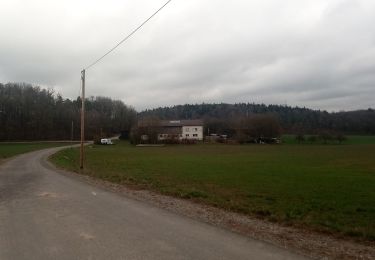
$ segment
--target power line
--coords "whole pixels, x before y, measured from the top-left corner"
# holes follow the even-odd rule
[[[149,21],[165,7],[173,0],[169,0],[163,5],[147,19],[140,25],[129,34],[122,40],[118,43],[112,48],[108,51],[102,56],[92,63],[85,68],[84,70],[86,70],[92,67],[102,60],[105,57],[113,51],[119,46],[127,40],[132,36],[139,30]]]

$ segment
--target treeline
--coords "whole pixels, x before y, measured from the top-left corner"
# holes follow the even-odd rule
[[[347,112],[329,113],[324,111],[295,107],[246,103],[234,104],[211,104],[181,105],[147,110],[138,114],[133,108],[127,106],[121,101],[103,97],[91,97],[86,100],[86,135],[88,139],[122,133],[129,133],[136,123],[137,117],[154,117],[162,120],[181,119],[203,119],[205,123],[205,135],[212,133],[225,134],[229,136],[239,136],[239,132],[248,133],[250,127],[244,127],[245,122],[251,122],[256,115],[265,115],[274,117],[280,125],[283,133],[317,135],[327,130],[333,133],[354,134],[375,134],[375,111],[371,109]],[[81,101],[79,97],[74,100],[64,98],[52,90],[48,90],[28,84],[12,83],[0,84],[0,141],[9,140],[42,140],[63,139],[68,140],[72,138],[78,141],[80,134],[80,113]]]
[[[269,114],[259,114],[249,117],[233,118],[225,122],[216,119],[207,121],[205,123],[205,127],[204,140],[210,142],[225,142],[229,141],[232,143],[278,143],[281,135],[281,129],[278,119]],[[167,129],[163,127],[159,118],[155,116],[143,116],[136,126],[132,128],[130,135],[130,140],[132,144],[149,143],[153,144],[162,143],[167,143],[171,144],[178,143],[194,143],[197,141],[180,136],[181,132],[174,128]],[[167,138],[160,139],[159,134],[168,134]]]
[[[297,134],[295,137],[296,141],[300,144],[302,143],[306,143],[306,142],[311,144],[319,142],[322,143],[326,144],[330,142],[338,143],[341,144],[342,142],[347,140],[347,137],[341,133],[332,134],[332,133],[326,131],[322,131],[319,135],[312,135],[306,136],[303,134]]]
[[[79,97],[74,100],[66,99],[52,90],[48,90],[28,84],[18,83],[0,84],[0,140],[69,140],[73,137],[77,141],[80,137],[80,118],[81,100]],[[137,115],[134,109],[125,105],[122,101],[112,99],[105,97],[92,97],[85,100],[86,110],[86,126],[85,133],[88,139],[92,139],[95,136],[107,136],[125,131],[129,131],[136,120]]]
[[[306,108],[285,106],[281,105],[270,105],[249,103],[229,104],[222,103],[220,104],[207,104],[185,105],[179,105],[171,107],[166,107],[149,110],[140,113],[141,116],[155,116],[161,119],[204,119],[207,127],[213,131],[222,132],[230,131],[230,121],[235,118],[244,118],[259,114],[273,114],[279,121],[284,133],[292,133],[317,134],[322,131],[326,130],[348,134],[375,134],[375,110],[373,109],[344,112],[330,113],[326,111],[314,110]]]

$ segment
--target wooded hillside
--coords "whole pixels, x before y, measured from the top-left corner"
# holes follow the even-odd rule
[[[277,118],[282,128],[284,133],[296,133],[313,134],[323,130],[329,130],[349,134],[375,134],[375,113],[374,109],[332,113],[305,108],[275,105],[254,104],[250,103],[228,104],[215,104],[179,105],[148,110],[138,113],[138,117],[155,117],[162,120],[183,119],[201,119],[205,121],[206,131],[209,127],[213,131],[232,135],[234,123],[241,119],[248,118],[258,114],[270,114]],[[78,96],[76,100],[66,99],[53,91],[23,83],[0,84],[0,140],[38,140],[69,139],[73,136],[75,140],[79,139],[80,131],[80,112],[81,100]],[[118,134],[122,131],[130,131],[137,119],[137,112],[132,108],[126,105],[121,101],[105,97],[91,97],[86,100],[86,136],[90,139],[96,136],[109,136],[113,134]]]
[[[322,130],[328,130],[340,132],[347,134],[375,134],[375,113],[374,109],[345,112],[330,113],[326,111],[314,110],[306,108],[275,105],[256,104],[250,103],[228,104],[222,103],[220,104],[207,104],[185,105],[180,105],[169,107],[158,108],[142,112],[139,116],[155,116],[161,119],[204,119],[207,123],[214,122],[218,125],[218,121],[229,122],[236,118],[250,117],[255,114],[272,114],[278,118],[285,133],[297,133],[301,132],[314,134]]]
[[[81,98],[75,100],[65,99],[60,95],[55,93],[51,90],[44,89],[27,84],[12,83],[4,84],[0,84],[0,140],[40,140],[63,139],[70,140],[72,136],[77,140],[80,136],[80,116]],[[87,121],[86,134],[87,138],[91,138],[98,134],[107,135],[116,134],[124,130],[130,130],[131,126],[136,121],[136,111],[132,108],[127,106],[121,101],[112,99],[105,97],[92,97],[86,100],[86,123]]]

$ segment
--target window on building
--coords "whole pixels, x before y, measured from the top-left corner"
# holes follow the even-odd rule
[[[195,128],[195,131],[198,131],[198,128]]]
[[[191,130],[188,128],[186,128],[186,132],[189,132]]]
[[[189,137],[189,134],[186,134],[186,137]]]
[[[198,137],[198,134],[193,134],[193,137]]]

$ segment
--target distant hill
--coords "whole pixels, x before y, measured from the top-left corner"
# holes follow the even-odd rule
[[[162,107],[143,111],[139,113],[139,117],[148,116],[155,116],[161,119],[203,119],[207,121],[214,119],[225,120],[231,120],[234,118],[248,117],[254,114],[274,114],[279,120],[284,132],[291,133],[301,132],[308,133],[315,133],[321,130],[328,130],[350,134],[375,134],[375,109],[359,110],[355,111],[330,113],[326,111],[314,110],[306,108],[277,105],[270,105],[249,103],[229,104],[224,103],[216,104],[203,104],[192,105],[188,104],[169,107]]]

